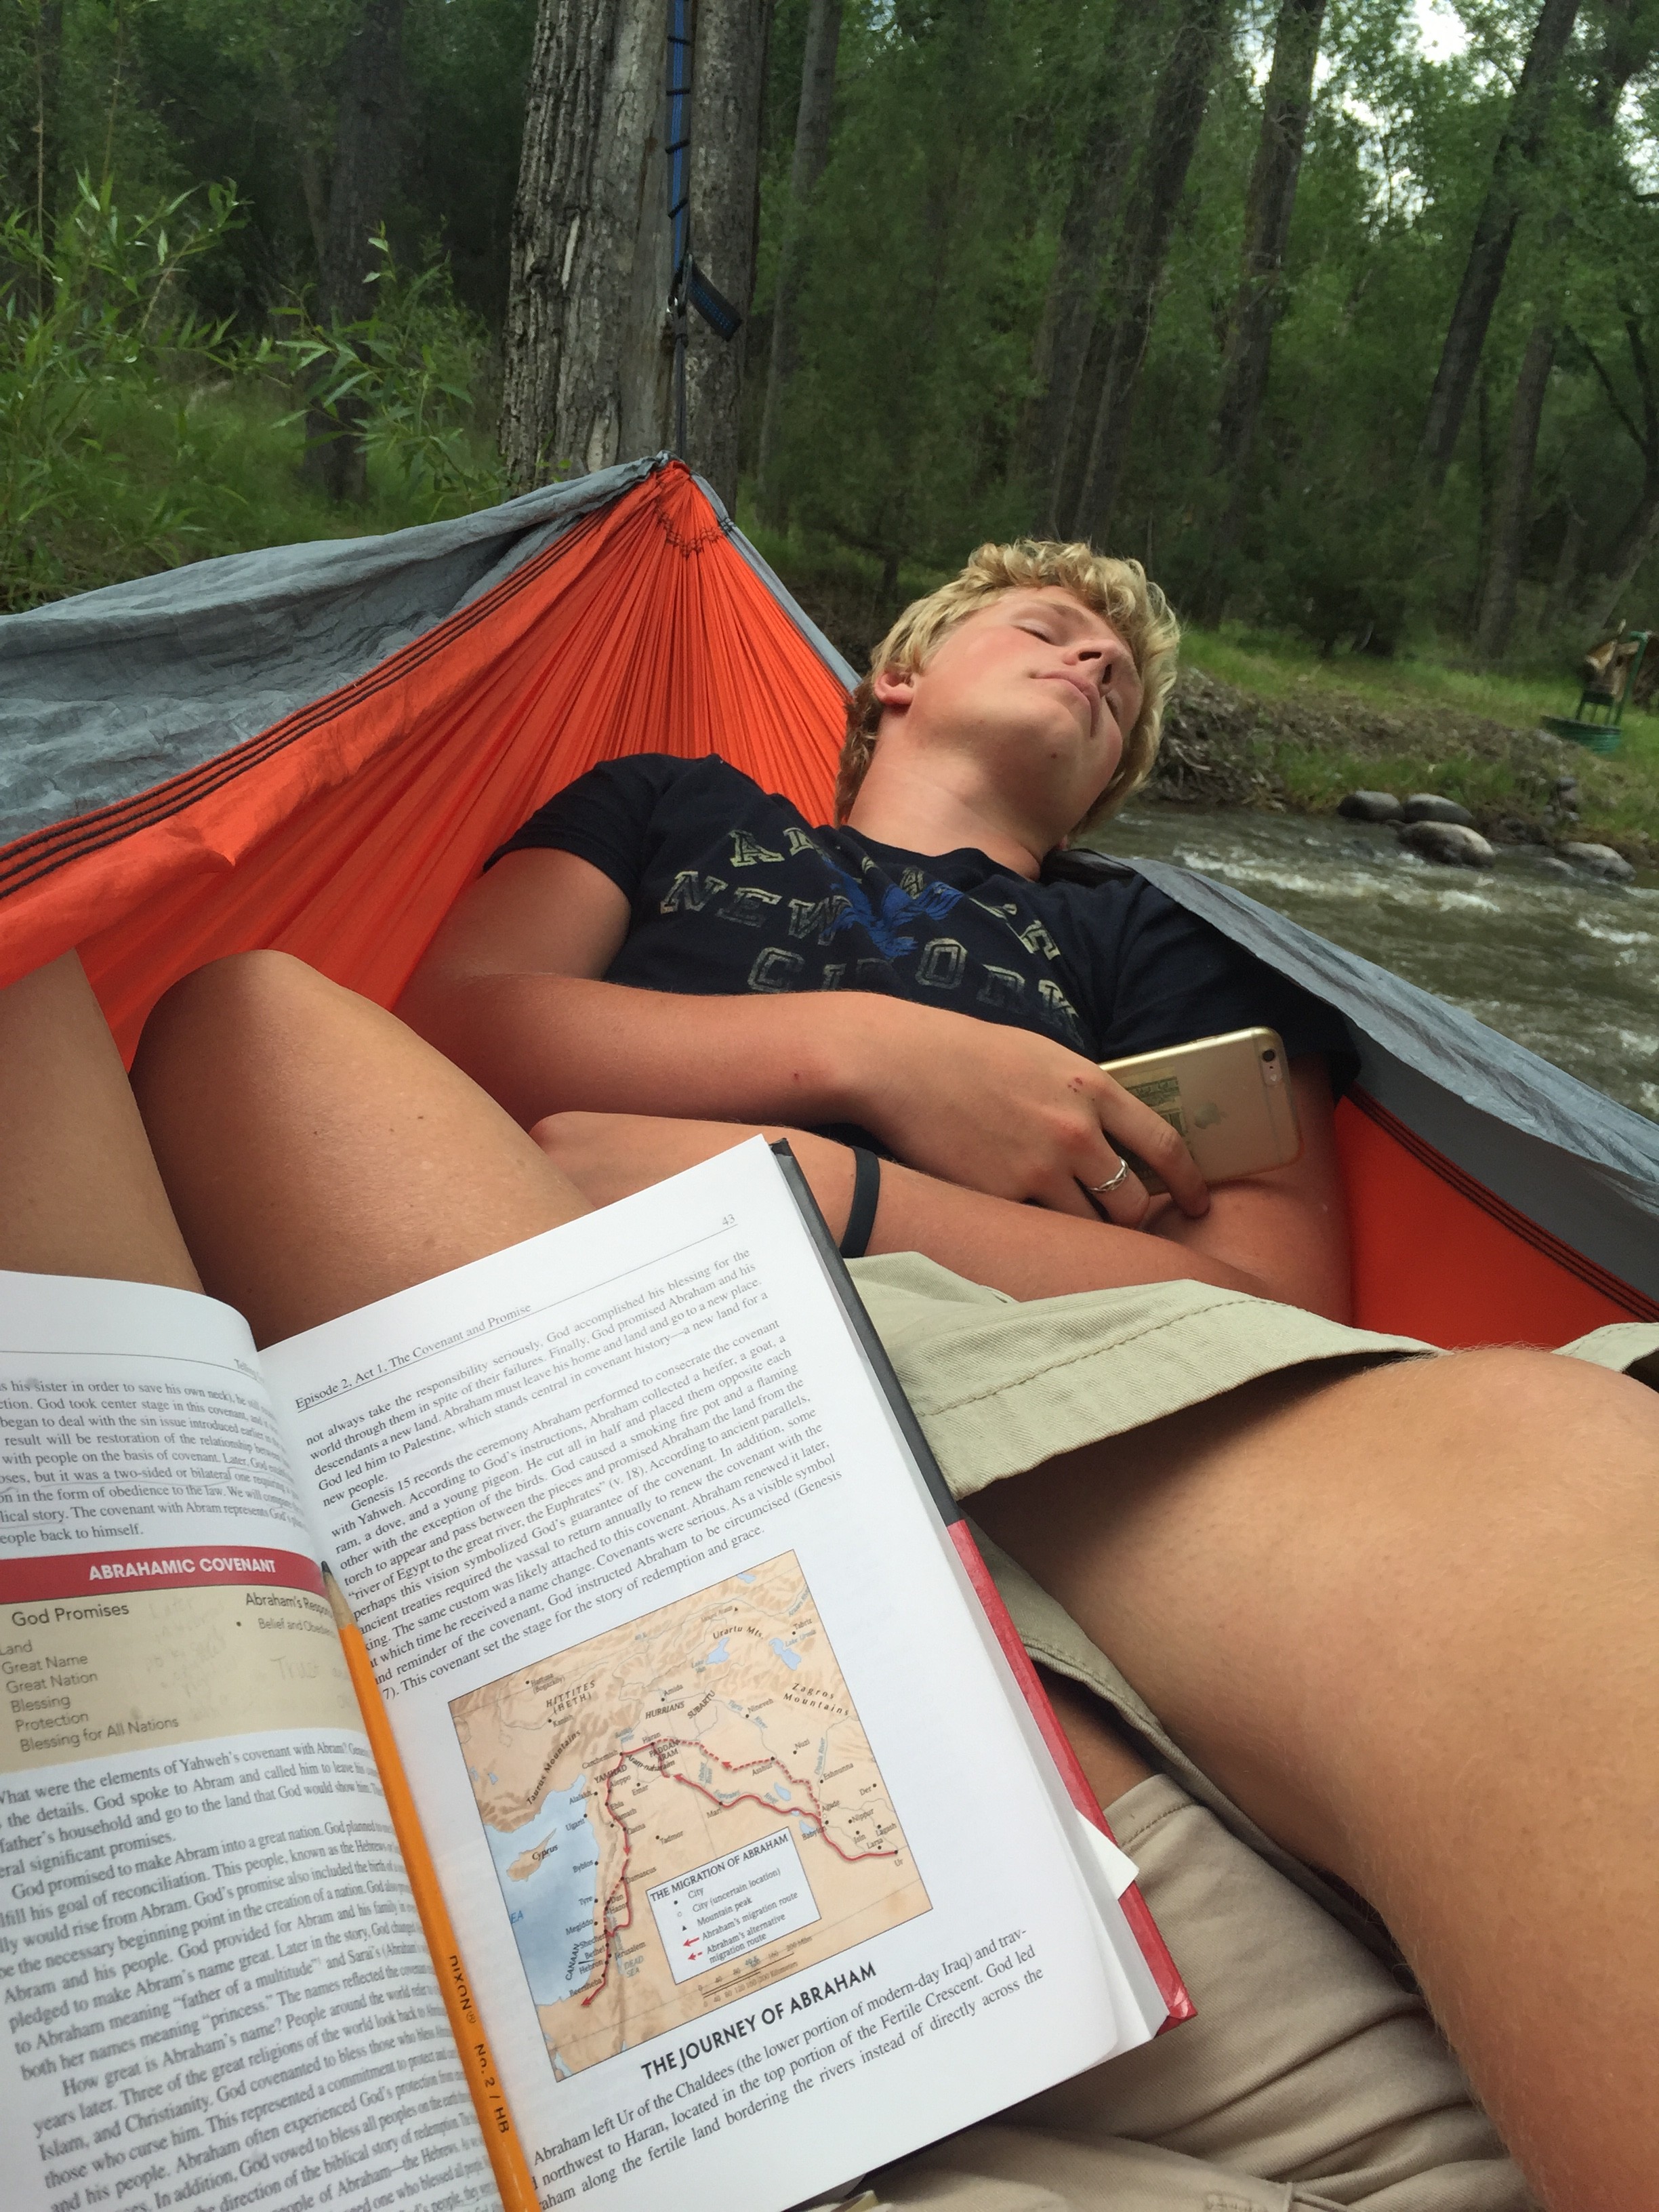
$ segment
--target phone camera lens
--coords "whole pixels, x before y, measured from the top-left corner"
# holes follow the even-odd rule
[[[1277,1057],[1277,1054],[1272,1048],[1262,1051],[1261,1057],[1264,1062],[1273,1062]]]

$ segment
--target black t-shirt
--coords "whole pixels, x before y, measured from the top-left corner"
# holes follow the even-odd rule
[[[1045,1034],[1099,1061],[1261,1024],[1278,1030],[1289,1054],[1330,1053],[1339,1076],[1352,1064],[1348,1038],[1338,1014],[1132,873],[1093,882],[1024,879],[972,848],[927,857],[878,843],[849,830],[809,826],[793,806],[719,758],[639,755],[595,767],[539,809],[495,855],[536,847],[567,850],[601,870],[631,902],[630,932],[605,980],[644,988],[707,996],[840,989],[879,992]]]

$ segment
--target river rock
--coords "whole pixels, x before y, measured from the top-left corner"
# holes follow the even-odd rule
[[[1560,845],[1559,852],[1568,860],[1611,880],[1627,881],[1633,878],[1635,872],[1632,865],[1613,848],[1601,843],[1569,842]]]
[[[1401,812],[1401,801],[1391,793],[1377,791],[1357,790],[1346,794],[1339,803],[1337,812],[1346,818],[1374,823],[1391,822],[1399,818]]]
[[[1496,854],[1491,844],[1469,825],[1436,820],[1420,820],[1410,823],[1401,830],[1401,841],[1426,859],[1442,864],[1481,868],[1494,866]]]
[[[1473,815],[1459,804],[1436,793],[1417,793],[1408,797],[1400,808],[1401,818],[1407,823],[1434,823],[1473,828]]]

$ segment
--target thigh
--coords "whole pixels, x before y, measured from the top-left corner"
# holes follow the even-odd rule
[[[1119,1667],[1195,1761],[1279,1844],[1376,1899],[1370,1860],[1379,1794],[1406,1808],[1476,1740],[1525,1741],[1534,1699],[1556,1711],[1574,1696],[1575,1638],[1551,1629],[1603,1597],[1608,1558],[1646,1552],[1659,1407],[1639,1383],[1548,1355],[1500,1349],[1351,1370],[1340,1363],[1286,1370],[989,1487],[974,1498],[974,1517],[1057,1599]]]
[[[245,1313],[260,1344],[277,1340],[540,1232],[589,1210],[586,1201],[527,1135],[471,1080],[391,1015],[284,955],[260,952],[217,963],[173,988],[150,1017],[133,1067],[133,1084],[171,1202],[207,1290]]]

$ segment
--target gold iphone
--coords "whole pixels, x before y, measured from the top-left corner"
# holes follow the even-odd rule
[[[1102,1064],[1103,1071],[1152,1108],[1183,1138],[1207,1184],[1223,1182],[1289,1164],[1300,1155],[1301,1141],[1285,1048],[1275,1030],[1258,1026]],[[1164,1191],[1165,1185],[1131,1153],[1131,1163],[1150,1191]]]

